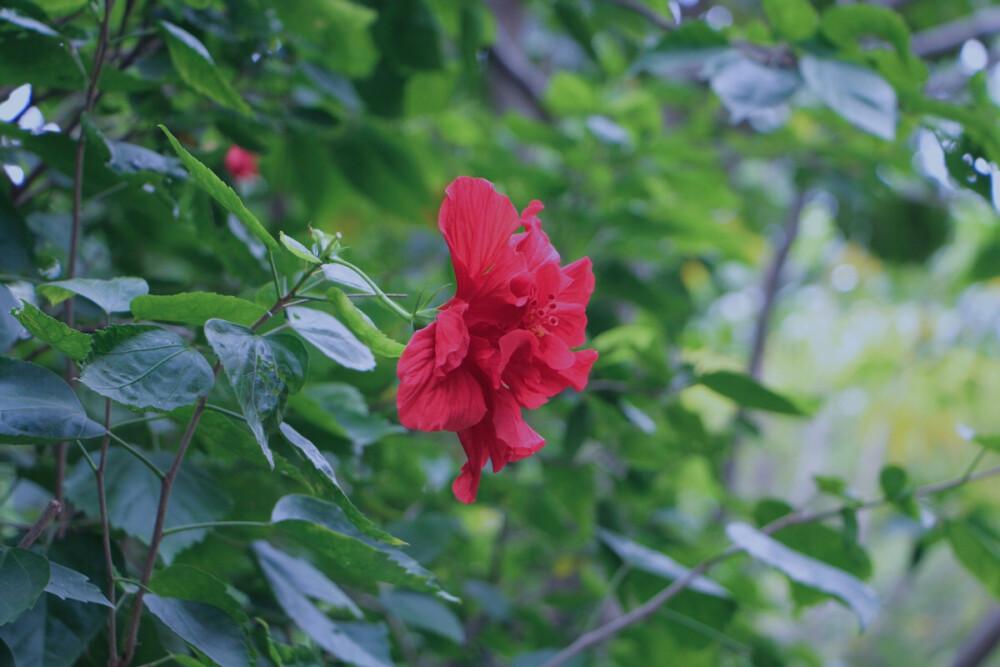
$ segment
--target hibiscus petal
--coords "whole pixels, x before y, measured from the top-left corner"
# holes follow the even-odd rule
[[[498,393],[495,397],[492,412],[492,419],[496,434],[496,438],[490,449],[490,458],[494,472],[500,471],[508,462],[520,460],[537,452],[545,445],[545,440],[525,422],[521,414],[521,409],[510,393],[505,391]]]
[[[483,291],[484,285],[489,291],[506,282],[519,267],[515,256],[509,246],[509,239],[521,223],[508,197],[498,194],[489,181],[460,176],[446,190],[446,197],[439,212],[439,227],[450,249],[455,270],[458,296],[466,300]]]
[[[440,312],[436,321],[436,329],[434,338],[435,348],[435,374],[440,377],[458,367],[465,358],[468,352],[470,336],[462,317],[468,307],[467,304],[460,302]]]
[[[574,365],[570,368],[560,372],[565,381],[577,391],[583,391],[589,379],[589,374],[592,367],[598,357],[598,351],[591,349],[586,349],[572,353],[577,357]]]
[[[453,481],[452,488],[455,497],[463,503],[469,504],[475,501],[481,478],[482,470],[486,463],[489,453],[489,442],[494,439],[492,421],[488,418],[470,428],[459,431],[458,435],[468,460],[462,467],[460,475]]]
[[[541,222],[536,215],[544,206],[535,199],[522,213],[521,222],[525,228],[525,232],[515,235],[511,240],[512,245],[523,258],[529,270],[533,271],[544,263],[553,262],[558,266],[561,260],[559,254],[552,245],[548,236],[542,229]]]
[[[482,387],[471,371],[464,367],[459,367],[444,375],[436,374],[436,344],[438,323],[436,322],[415,333],[401,356],[397,369],[400,385],[397,394],[397,406],[401,423],[409,428],[425,431],[451,430],[455,431],[467,428],[482,420],[487,411]]]

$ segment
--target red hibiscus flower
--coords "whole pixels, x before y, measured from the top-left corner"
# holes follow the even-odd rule
[[[259,176],[259,171],[256,154],[246,150],[235,144],[228,149],[224,159],[224,165],[228,172],[238,181],[249,181],[254,179]]]
[[[521,408],[536,408],[567,387],[583,390],[598,352],[591,349],[572,351],[585,342],[586,306],[595,285],[590,258],[585,257],[563,267],[536,214],[544,207],[535,200],[519,216],[508,198],[497,193],[488,181],[461,176],[447,188],[438,223],[451,252],[456,279],[456,295],[439,309],[437,320],[414,334],[399,361],[397,372],[401,382],[396,400],[402,425],[422,431],[455,430],[468,458],[452,487],[456,497],[464,503],[474,502],[484,465],[491,460],[494,472],[541,449],[546,441],[522,419]]]

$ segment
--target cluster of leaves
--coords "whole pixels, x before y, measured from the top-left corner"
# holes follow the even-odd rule
[[[14,0],[0,11],[0,80],[12,120],[0,123],[0,159],[13,182],[0,188],[0,552],[0,664],[53,665],[172,659],[183,664],[245,664],[542,663],[583,634],[674,581],[689,582],[660,609],[614,634],[602,657],[626,665],[668,655],[683,664],[717,664],[724,654],[754,665],[823,658],[803,641],[780,641],[760,619],[775,606],[767,581],[746,576],[762,565],[783,572],[796,607],[838,598],[866,625],[879,614],[871,561],[858,536],[857,512],[868,507],[839,476],[816,477],[817,490],[835,509],[812,516],[776,499],[747,500],[733,483],[736,443],[760,433],[759,411],[782,425],[821,412],[823,396],[807,386],[775,392],[738,358],[745,341],[700,335],[733,266],[754,266],[781,218],[790,245],[809,192],[831,193],[840,236],[889,266],[923,266],[953,239],[947,209],[956,186],[990,198],[990,164],[1000,162],[1000,128],[983,73],[952,84],[910,31],[961,18],[972,7],[914,0],[903,15],[879,6],[798,0],[718,4],[734,24],[722,27],[705,2],[676,26],[651,3],[440,0],[118,0]],[[394,365],[411,324],[424,322],[432,288],[452,279],[433,220],[444,184],[462,172],[491,179],[519,205],[540,198],[547,229],[566,258],[591,255],[597,280],[589,327],[600,356],[587,394],[561,397],[531,418],[549,442],[543,453],[485,481],[477,505],[459,507],[448,490],[458,445],[449,437],[404,432],[393,415]],[[914,567],[934,544],[944,541],[991,593],[998,594],[1000,538],[986,511],[928,503],[933,488],[917,487],[899,466],[881,470],[881,498],[914,526]],[[260,155],[260,178],[224,181],[223,154],[234,144]],[[912,136],[942,163],[935,179],[913,170]],[[37,539],[23,536],[53,497],[64,511]],[[1000,272],[987,239],[969,274],[979,281]],[[707,575],[688,568],[712,556],[737,554]],[[983,451],[1000,449],[995,439],[978,437]]]

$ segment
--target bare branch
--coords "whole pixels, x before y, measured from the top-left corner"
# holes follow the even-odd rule
[[[977,11],[960,19],[931,28],[914,34],[911,41],[911,48],[914,54],[923,57],[934,56],[957,48],[970,39],[987,36],[1000,32],[1000,7],[993,7]]]

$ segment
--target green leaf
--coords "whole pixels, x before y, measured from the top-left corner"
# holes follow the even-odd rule
[[[265,541],[257,541],[252,545],[262,569],[273,590],[281,588],[289,588],[301,595],[326,603],[334,609],[346,611],[356,618],[362,618],[363,614],[351,598],[310,563],[304,559],[291,556],[275,548]]]
[[[884,78],[867,68],[843,61],[818,58],[806,55],[799,60],[799,69],[805,81],[825,104],[855,126],[878,137],[890,141],[894,139],[897,120],[897,97],[894,89]]]
[[[265,307],[240,298],[208,292],[188,292],[171,295],[147,295],[138,297],[131,302],[131,309],[136,318],[141,319],[202,325],[210,319],[216,318],[243,325],[249,326],[259,320],[268,311]]]
[[[904,493],[908,485],[908,475],[904,469],[896,465],[886,465],[882,470],[880,474],[880,484],[883,492],[887,499],[891,500],[895,500],[901,497]]]
[[[213,372],[205,358],[175,333],[154,325],[112,325],[98,331],[94,336],[93,348],[86,362],[80,381],[99,394],[133,408],[169,411],[195,402],[211,390],[215,380]]]
[[[328,280],[344,286],[350,287],[364,294],[375,294],[371,287],[364,279],[361,275],[354,270],[341,264],[326,263],[322,267],[324,277]]]
[[[802,41],[812,36],[815,32],[819,23],[819,15],[808,0],[762,0],[762,8],[771,26],[778,35],[792,42]]]
[[[22,29],[34,32],[44,36],[50,37],[61,38],[60,34],[44,23],[23,15],[12,9],[0,9],[0,21],[5,21]]]
[[[285,232],[279,232],[279,239],[282,245],[293,255],[311,264],[318,265],[323,262],[307,248],[293,238],[283,233]]]
[[[3,593],[0,597],[0,626],[12,622],[23,612],[32,608],[38,598],[45,589],[50,579],[49,561],[41,555],[22,549],[0,545],[0,589]]]
[[[62,352],[75,361],[79,361],[86,357],[91,348],[91,336],[71,328],[61,321],[46,314],[25,300],[17,310],[12,311],[14,316],[26,330],[39,340]]]
[[[829,8],[822,14],[821,31],[828,40],[839,47],[850,50],[860,48],[859,43],[862,38],[874,37],[891,44],[900,56],[905,57],[910,54],[910,33],[905,21],[898,13],[887,8],[864,4],[838,5]]]
[[[147,594],[144,598],[147,609],[188,644],[200,651],[222,667],[244,667],[252,662],[243,633],[239,625],[223,611],[209,604],[159,596],[154,594]]]
[[[125,277],[108,280],[102,280],[78,278],[42,284],[36,287],[36,291],[44,296],[54,305],[62,302],[74,294],[82,296],[95,303],[106,313],[129,312],[131,301],[138,296],[148,294],[149,288],[145,280],[138,278]]]
[[[184,164],[195,183],[237,218],[251,234],[271,250],[276,250],[280,247],[277,242],[254,215],[249,211],[240,199],[238,195],[213,172],[183,148],[177,140],[164,125],[158,126],[165,134]]]
[[[279,374],[288,386],[291,393],[295,393],[301,390],[308,374],[308,353],[305,346],[301,340],[293,334],[285,332],[267,334],[266,339],[273,353],[278,365]]]
[[[108,517],[112,526],[148,545],[152,535],[154,520],[157,514],[161,484],[156,475],[143,463],[125,449],[114,447],[109,449],[105,473]],[[233,501],[223,486],[193,460],[186,460],[177,475],[167,509],[164,527],[171,528],[178,526],[222,520],[233,505]],[[86,461],[80,461],[66,481],[66,495],[76,508],[95,518],[100,516],[95,476]],[[163,539],[158,553],[168,565],[178,553],[203,539],[208,532],[203,529],[194,529],[169,535]],[[167,470],[173,464],[174,452],[156,451],[146,455],[161,470]]]
[[[994,452],[1000,452],[1000,434],[981,434],[977,433],[973,438],[973,441],[984,448]]]
[[[319,479],[321,486],[327,490],[332,496],[333,501],[345,514],[352,524],[360,530],[363,534],[385,543],[395,545],[401,545],[405,543],[377,527],[357,509],[343,490],[336,478],[333,468],[327,459],[313,443],[302,435],[286,422],[281,424],[279,429],[284,438],[303,455],[317,474],[310,477]]]
[[[699,376],[698,381],[706,387],[746,408],[764,410],[783,414],[796,415],[801,415],[805,414],[801,408],[783,396],[768,389],[747,375],[729,371],[718,371]]]
[[[319,349],[325,355],[347,368],[362,371],[372,370],[375,366],[375,359],[371,351],[346,327],[332,315],[314,309],[302,307],[291,307],[286,310],[289,323],[296,332]]]
[[[976,577],[994,597],[1000,598],[1000,537],[991,526],[973,515],[962,520],[950,520],[945,523],[945,533],[956,557],[969,573]]]
[[[364,536],[355,528],[340,508],[333,504],[314,498],[298,495],[283,497],[275,506],[270,519],[311,552],[317,565],[334,580],[370,590],[379,582],[390,583],[425,592],[436,593],[439,589],[431,574],[403,552]]]
[[[289,401],[289,407],[306,420],[330,434],[350,440],[358,448],[367,446],[390,434],[406,432],[404,428],[389,421],[380,415],[370,414],[363,395],[356,387],[342,383],[311,384],[303,393],[292,397]]]
[[[88,418],[73,390],[58,376],[44,368],[28,362],[0,357],[0,441],[10,444],[41,443],[98,437],[105,433],[104,427]]]
[[[314,568],[303,560],[292,558],[275,549],[265,542],[259,541],[252,544],[263,571],[279,604],[289,617],[314,641],[337,658],[346,662],[364,667],[385,667],[391,663],[374,654],[348,634],[343,624],[332,621],[307,598],[307,592],[318,599],[325,600],[329,597],[336,598],[332,593],[336,587]],[[321,581],[327,581],[333,589],[326,585]],[[310,586],[306,591],[303,586]]]
[[[369,74],[379,58],[379,53],[373,41],[370,28],[377,18],[377,13],[374,9],[345,0],[284,0],[274,6],[284,26],[296,36],[305,36],[312,44],[306,55],[309,59],[321,61],[331,69],[353,78],[363,78]]]
[[[769,112],[782,107],[785,103],[802,85],[801,79],[794,70],[769,67],[749,59],[740,57],[723,66],[711,77],[710,84],[712,89],[730,112],[732,116],[732,122],[737,123],[763,112]]]
[[[878,614],[880,605],[876,593],[859,579],[846,572],[792,550],[746,523],[734,522],[726,526],[726,533],[733,543],[761,562],[782,572],[794,581],[832,595],[840,599],[855,611],[864,629]]]
[[[597,536],[625,563],[649,573],[671,580],[675,580],[685,576],[690,572],[689,568],[681,565],[666,555],[648,548],[607,530],[598,528],[596,532]],[[727,590],[715,582],[703,576],[698,576],[688,588],[709,595],[728,598],[730,594]]]
[[[377,355],[389,358],[399,358],[406,346],[387,336],[374,326],[367,316],[354,305],[344,292],[334,286],[327,291],[327,298],[333,306],[337,314],[364,345]]]
[[[111,607],[113,606],[97,586],[92,583],[84,574],[54,562],[49,562],[50,578],[44,591],[65,600],[69,599]]]
[[[173,63],[182,80],[194,90],[222,105],[251,117],[254,112],[232,86],[229,79],[219,70],[205,46],[195,37],[181,28],[167,21],[159,21]]]
[[[434,597],[424,594],[396,590],[383,592],[381,598],[383,605],[409,627],[435,634],[458,644],[463,644],[466,639],[464,627],[454,612]]]
[[[832,476],[814,475],[813,478],[819,491],[839,497],[846,497],[847,483],[841,478]]]
[[[256,334],[246,327],[217,319],[210,319],[204,327],[205,335],[221,362],[248,424],[273,469],[273,456],[268,445],[268,437],[281,423],[289,389],[279,367],[278,356],[288,357],[285,347],[277,355],[274,348],[282,344]]]
[[[6,352],[20,337],[23,331],[21,326],[11,311],[18,307],[18,301],[6,286],[0,284],[0,352]]]
[[[232,618],[242,625],[249,623],[249,619],[238,602],[229,592],[225,583],[207,572],[188,565],[173,565],[169,567],[158,570],[149,583],[149,588],[159,596],[205,603],[222,610]]]

